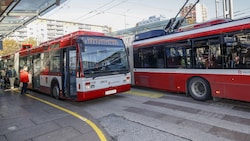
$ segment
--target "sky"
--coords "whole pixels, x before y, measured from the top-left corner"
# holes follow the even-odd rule
[[[164,15],[167,19],[175,17],[179,10],[186,1],[187,0],[93,0],[89,1],[81,0],[67,0],[56,8],[41,17],[45,18],[58,20],[75,22],[80,23],[98,25],[112,27],[113,31],[119,30],[127,28],[134,27],[136,23],[147,19],[151,16],[157,16]],[[234,0],[233,3],[234,18],[238,18],[246,16],[250,16],[250,0]],[[200,0],[199,3],[203,4],[207,7],[208,15],[208,19],[214,19],[216,16],[215,0]],[[222,7],[223,0],[217,0],[219,9],[219,16],[223,16],[223,5]],[[189,0],[189,3],[195,3],[197,0]]]

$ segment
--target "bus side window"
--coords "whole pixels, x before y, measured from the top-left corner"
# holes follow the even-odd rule
[[[245,60],[246,68],[250,68],[250,49],[247,49],[247,52],[245,56]]]
[[[142,67],[145,68],[156,68],[156,58],[154,56],[154,51],[153,47],[147,47],[149,48],[145,48],[141,49],[141,54],[140,54],[142,62],[140,63],[142,63]]]
[[[249,47],[250,41],[250,33],[240,33],[238,34],[234,34],[226,35],[224,38],[225,44],[224,42],[225,49],[225,54],[227,57],[225,60],[226,64],[226,68],[233,68],[231,69],[237,68],[241,69],[250,68],[250,45]]]
[[[133,53],[134,59],[134,67],[137,68],[141,68],[142,66],[141,59],[142,61],[141,49],[134,49]]]
[[[58,50],[54,50],[50,52],[50,59],[51,57],[50,63],[51,61],[50,66],[50,71],[53,72],[60,72],[60,52]]]
[[[195,68],[205,69],[203,68],[209,69],[222,68],[222,63],[220,58],[218,57],[221,56],[221,52],[220,42],[220,38],[216,37],[214,38],[204,39],[195,41],[194,44],[195,50]]]
[[[202,69],[200,68],[205,68],[205,65],[207,60],[207,56],[205,52],[205,48],[196,48],[195,61],[195,68]]]
[[[49,53],[47,52],[43,53],[41,55],[41,65],[42,63],[41,69],[42,71],[49,72],[49,63],[50,65],[49,60]]]
[[[157,54],[156,52],[157,64],[157,68],[164,68],[164,50],[163,46],[159,46],[161,47],[156,47],[157,49],[156,48]]]
[[[190,48],[188,48],[184,51],[186,51],[186,67],[190,69],[191,67],[192,69],[192,60],[193,62],[191,55],[192,57],[192,49]]]

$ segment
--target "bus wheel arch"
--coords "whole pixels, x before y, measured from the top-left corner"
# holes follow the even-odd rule
[[[190,94],[193,99],[200,101],[205,101],[209,99],[211,99],[211,88],[209,83],[206,79],[201,77],[195,76],[196,77],[191,77],[187,82],[187,90],[188,94]]]
[[[55,79],[53,79],[51,85],[51,96],[55,98],[55,99],[59,99],[60,97],[60,90],[58,81]]]

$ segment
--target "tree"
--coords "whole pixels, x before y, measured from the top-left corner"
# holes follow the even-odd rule
[[[3,41],[3,50],[0,51],[0,56],[2,56],[12,54],[20,50],[22,44],[30,44],[34,47],[35,46],[37,46],[37,41],[32,37],[26,39],[22,42],[21,43],[13,39],[9,38],[5,38]]]
[[[23,41],[23,44],[30,44],[34,47],[37,46],[37,41],[34,39],[36,38],[30,37]]]
[[[20,44],[16,41],[12,39],[6,38],[3,40],[3,50],[0,51],[0,56],[2,56],[15,53],[17,51],[20,49]]]

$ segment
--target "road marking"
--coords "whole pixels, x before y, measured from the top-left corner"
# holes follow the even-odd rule
[[[155,93],[151,92],[153,93],[149,92],[140,92],[131,90],[127,92],[124,93],[138,96],[141,96],[153,98],[159,98],[165,95],[160,93]]]
[[[74,112],[69,110],[57,105],[52,103],[39,98],[31,95],[29,94],[27,94],[25,95],[29,97],[37,100],[44,103],[56,108],[70,114],[81,120],[85,122],[91,127],[92,127],[98,136],[100,140],[101,141],[107,141],[107,140],[105,136],[101,130],[97,127],[97,125],[90,120],[86,118],[85,117],[78,114]]]

